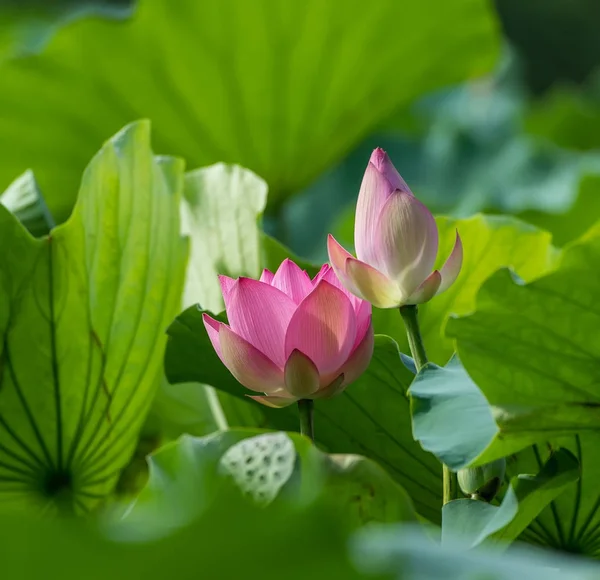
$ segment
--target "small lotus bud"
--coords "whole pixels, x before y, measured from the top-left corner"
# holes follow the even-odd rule
[[[502,484],[504,478],[506,465],[505,459],[503,458],[481,466],[463,469],[458,472],[457,476],[460,487],[464,494],[474,499],[480,499],[488,502],[492,500],[498,492]]]
[[[439,235],[436,221],[428,208],[415,197],[386,154],[382,149],[376,149],[371,157],[363,178],[356,207],[355,238],[356,258],[344,249],[331,235],[328,239],[328,251],[331,264],[342,284],[353,294],[379,308],[396,308],[405,305],[417,305],[428,301],[451,286],[457,278],[462,267],[463,251],[461,239],[457,231],[454,247],[441,269],[434,269],[438,255]]]

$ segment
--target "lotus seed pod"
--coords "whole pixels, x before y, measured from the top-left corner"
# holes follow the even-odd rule
[[[505,474],[506,462],[503,458],[481,466],[463,469],[458,472],[457,476],[460,487],[464,494],[474,499],[481,499],[487,502],[491,501],[499,491]]]

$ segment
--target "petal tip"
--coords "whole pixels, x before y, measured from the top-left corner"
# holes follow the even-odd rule
[[[205,326],[207,326],[207,325],[216,330],[218,330],[222,323],[213,318],[205,312],[203,313],[202,314],[202,319]]]
[[[389,159],[387,153],[380,147],[376,147],[373,151],[370,158],[370,163],[372,163],[378,171],[382,171],[384,163]]]
[[[463,246],[461,238],[457,228],[455,242],[452,251],[444,264],[440,270],[441,278],[441,283],[437,292],[439,294],[445,291],[455,282],[459,275],[462,268],[463,258]]]

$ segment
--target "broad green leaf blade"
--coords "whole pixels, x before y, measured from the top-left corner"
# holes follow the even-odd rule
[[[305,438],[295,433],[269,433],[256,430],[233,430],[220,432],[201,438],[185,436],[156,452],[150,459],[150,478],[135,504],[118,527],[139,538],[157,537],[174,528],[183,526],[207,510],[231,484],[251,500],[262,504],[274,502],[270,509],[284,501],[306,506],[320,498],[338,513],[340,526],[353,528],[368,522],[415,521],[416,515],[409,496],[388,474],[366,457],[340,455],[330,456],[318,450]]]
[[[55,225],[54,220],[47,207],[42,197],[32,172],[28,171],[16,179],[0,197],[0,203],[12,212],[34,237],[39,237],[48,234]]]
[[[586,432],[572,437],[562,437],[547,445],[537,445],[507,457],[507,483],[511,479],[525,490],[530,481],[519,474],[540,472],[534,481],[539,482],[542,474],[547,472],[549,487],[542,492],[550,505],[539,515],[540,504],[527,502],[519,510],[531,522],[518,539],[529,542],[597,557],[600,553],[600,498],[596,484],[600,474],[600,464],[597,460],[597,450],[600,445],[600,433]],[[487,452],[499,457],[514,447],[510,431],[505,431],[502,423],[496,424],[490,409],[481,392],[457,361],[453,359],[444,369],[429,364],[415,379],[410,388],[412,400],[413,430],[415,436],[425,448],[457,470],[473,462],[482,463]],[[517,517],[500,535],[504,539],[513,539],[517,533],[523,530],[521,517]],[[562,485],[562,481],[553,477],[563,472],[567,483],[556,498],[554,483]],[[576,484],[568,485],[577,466],[582,470]],[[527,432],[517,434],[519,441],[527,441]],[[544,439],[544,434],[536,434],[533,439]],[[577,459],[571,462],[567,450]],[[530,505],[537,516],[531,516]]]
[[[365,455],[376,461],[385,469],[407,490],[420,513],[433,521],[438,521],[441,504],[441,466],[432,455],[424,451],[412,437],[409,402],[406,392],[412,379],[412,374],[401,361],[397,344],[389,337],[376,335],[374,356],[367,372],[339,396],[327,401],[315,401],[315,428],[317,441],[331,451]],[[178,316],[168,330],[169,337],[165,357],[165,371],[170,383],[196,381],[208,384],[237,397],[247,398],[248,391],[235,380],[218,358],[209,340],[202,322],[202,311],[192,306]],[[292,407],[278,410],[262,407],[269,426],[277,429],[298,430],[297,411]]]
[[[600,475],[597,471],[597,451],[600,438],[597,419],[600,346],[597,329],[597,297],[600,290],[600,280],[594,274],[600,254],[600,239],[593,229],[583,239],[567,248],[556,271],[527,285],[515,282],[508,272],[499,272],[483,286],[478,297],[476,312],[470,316],[450,321],[447,331],[457,338],[458,351],[465,367],[494,408],[495,419],[503,436],[501,445],[496,440],[478,461],[523,449],[533,442],[539,443],[529,452],[523,451],[516,456],[519,463],[529,453],[533,462],[544,462],[548,452],[546,441],[568,448],[578,459],[582,467],[582,476],[575,488],[557,499],[538,519],[534,531],[528,530],[525,536],[531,541],[592,555],[600,553],[599,497],[595,483]]]
[[[6,210],[0,206],[2,247],[8,249],[0,257],[0,333],[2,337],[0,387],[0,495],[5,506],[24,502],[87,512],[111,490],[135,447],[136,439],[160,377],[165,338],[162,331],[179,305],[188,246],[179,236],[179,206],[183,180],[182,162],[167,158],[154,158],[150,146],[150,125],[144,122],[129,126],[107,143],[92,161],[83,176],[78,202],[70,219],[44,239],[34,241]]]
[[[490,449],[481,460],[518,451],[534,442],[542,443],[553,437],[598,429],[597,408],[600,404],[597,385],[600,381],[600,336],[597,331],[600,318],[596,300],[600,292],[600,277],[594,274],[600,257],[600,237],[592,235],[566,250],[556,271],[526,285],[516,279],[506,270],[500,271],[486,282],[479,293],[476,312],[470,316],[449,320],[447,333],[457,339],[457,349],[464,367],[494,408],[495,419],[503,435],[502,449]]]
[[[267,184],[253,173],[238,166],[230,166],[221,163],[187,173],[185,180],[185,198],[182,208],[182,228],[191,238],[190,261],[187,272],[184,305],[199,304],[205,309],[217,313],[225,309],[218,280],[218,274],[234,277],[245,276],[256,278],[260,277],[262,257],[261,236],[258,223],[267,202]]]
[[[547,506],[579,478],[579,464],[573,455],[567,450],[561,450],[551,455],[537,475],[519,475],[512,478],[509,486],[499,506],[480,501],[468,499],[455,500],[443,506],[442,542],[450,542],[458,540],[465,543],[469,547],[473,547],[485,541],[499,541],[510,542],[517,538],[540,513]]]
[[[415,437],[424,447],[454,469],[464,467],[477,459],[498,435],[501,445],[502,435],[495,423],[489,406],[485,398],[455,357],[444,369],[430,364],[418,374],[410,388],[412,401],[413,429]],[[579,464],[570,452],[562,450],[549,457],[545,465],[524,463],[521,454],[509,459],[512,474],[542,470],[535,477],[515,475],[500,507],[462,499],[444,506],[443,515],[446,539],[460,533],[469,545],[476,545],[492,534],[495,538],[512,541],[539,515],[541,511],[578,478]],[[537,530],[527,530],[523,539],[540,543]],[[540,524],[534,523],[531,528],[535,528]]]
[[[464,260],[461,272],[456,282],[448,290],[419,307],[419,318],[422,334],[429,359],[438,364],[446,364],[454,351],[453,341],[442,334],[445,324],[450,314],[465,314],[473,310],[478,289],[489,276],[502,267],[511,267],[527,282],[547,272],[555,262],[556,254],[549,234],[513,218],[506,217],[477,215],[466,219],[437,218],[440,239],[437,267],[441,266],[450,253],[458,230],[462,238],[464,249]],[[402,322],[398,312],[374,309],[375,332],[388,334],[397,340],[402,351],[408,353],[409,349]]]
[[[58,220],[64,218],[74,198],[61,192],[75,191],[76,179],[97,146],[112,132],[136,118],[152,118],[158,148],[184,157],[190,167],[200,167],[221,161],[238,163],[264,177],[271,189],[270,204],[276,205],[327,169],[394,112],[431,90],[488,72],[496,57],[498,42],[497,28],[490,5],[479,0],[432,0],[427,4],[382,0],[366,7],[362,0],[295,0],[273,3],[269,0],[223,0],[217,3],[180,0],[175,8],[170,0],[139,0],[135,16],[126,23],[89,19],[79,20],[56,32],[43,54],[5,63],[0,74],[0,148],[3,152],[0,184],[31,166],[48,196],[48,203]]]
[[[428,451],[434,454],[443,463],[456,470],[466,467],[479,457],[497,435],[499,431],[488,403],[484,396],[467,374],[457,358],[453,358],[445,368],[429,363],[418,373],[410,387],[412,421],[414,438]]]

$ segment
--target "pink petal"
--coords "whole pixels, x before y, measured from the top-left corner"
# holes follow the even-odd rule
[[[326,386],[322,388],[310,398],[315,399],[329,399],[341,393],[345,388],[345,378],[343,374],[339,374],[337,377]]]
[[[284,371],[286,391],[293,396],[299,398],[308,398],[319,389],[319,372],[313,361],[300,351],[296,349],[291,354],[286,363]]]
[[[329,234],[327,244],[328,248],[329,260],[336,276],[341,283],[346,289],[350,293],[358,296],[359,293],[352,283],[346,272],[346,262],[348,258],[354,258],[351,254],[344,249],[335,239],[331,234]],[[324,265],[319,274],[322,279],[328,272]]]
[[[375,306],[381,308],[391,308],[399,306],[402,302],[402,294],[396,283],[388,278],[376,269],[361,261],[353,258],[349,258],[346,263],[346,270],[349,278],[358,291],[360,296]]]
[[[221,290],[226,309],[227,309],[229,301],[229,297],[232,289],[237,280],[224,275],[219,275],[218,277],[221,288]]]
[[[411,194],[398,191],[389,198],[381,212],[377,230],[373,235],[375,242],[377,261],[372,264],[392,279],[396,280],[405,295],[411,295],[431,272],[436,260],[438,249],[438,231],[434,217],[426,207]]]
[[[388,198],[396,188],[388,180],[383,173],[379,172],[373,163],[369,162],[363,178],[358,198],[355,220],[355,231],[354,238],[356,251],[358,259],[372,264],[377,257],[377,253],[373,239],[378,224],[381,211]]]
[[[315,287],[319,281],[324,280],[341,290],[348,297],[355,308],[355,310],[362,301],[361,299],[357,297],[348,290],[341,281],[339,277],[332,266],[325,264],[312,282]],[[338,244],[332,237],[332,244]],[[348,257],[352,257],[349,253]]]
[[[440,270],[441,278],[441,283],[439,288],[437,291],[438,294],[449,288],[456,280],[461,270],[463,259],[463,248],[461,239],[457,230],[455,244],[450,255]]]
[[[372,312],[372,308],[370,303],[357,296],[358,292],[348,277],[344,274],[345,280],[343,284],[333,267],[326,269],[323,267],[317,276],[343,291],[349,298],[353,306],[357,320],[357,338],[356,345],[364,336],[364,334],[370,323]],[[334,252],[336,251],[336,246],[344,251],[330,234],[328,244],[331,244]],[[348,288],[354,288],[354,294]],[[355,258],[346,252],[350,258]]]
[[[380,148],[376,148],[371,155],[370,161],[377,169],[381,173],[386,177],[394,189],[398,189],[408,193],[412,193],[406,183],[400,175],[384,150]]]
[[[250,343],[238,335],[225,325],[221,325],[219,332],[219,339],[222,351],[222,358],[224,363],[235,378],[243,385],[249,389],[257,392],[270,393],[280,390],[284,383],[283,371]]]
[[[289,357],[293,350],[297,349],[312,360],[321,375],[326,375],[340,367],[349,355],[355,340],[356,332],[356,319],[352,305],[344,293],[327,282],[322,280],[316,287],[301,303],[292,317],[285,338],[285,351]]]
[[[355,312],[357,320],[357,331],[355,343],[353,346],[355,348],[364,337],[372,321],[372,307],[371,303],[365,300],[360,300],[360,304],[355,308]]]
[[[306,272],[304,271],[291,260],[286,258],[282,263],[275,274],[271,284],[275,287],[279,289],[291,298],[298,305],[308,293],[312,290],[313,286],[310,278]]]
[[[369,366],[374,350],[374,332],[372,324],[370,324],[365,334],[363,339],[358,346],[354,350],[345,364],[341,368],[339,372],[345,376],[343,384],[344,388],[353,382],[361,376]]]
[[[277,408],[283,408],[288,406],[296,402],[298,400],[295,398],[290,398],[278,396],[250,396],[248,397],[259,403],[268,407]]]
[[[219,329],[224,324],[214,319],[205,313],[202,316],[203,322],[207,332],[209,338],[217,354],[223,363],[223,358],[220,345],[219,338]]]
[[[260,277],[259,281],[263,282],[267,284],[272,284],[272,281],[274,277],[274,275],[270,270],[266,269],[264,269]]]
[[[405,301],[404,304],[420,304],[429,301],[438,292],[442,279],[439,271],[435,270],[428,277]]]
[[[284,348],[286,331],[290,321],[297,307],[291,298],[278,289],[259,281],[247,278],[240,278],[231,290],[227,312],[231,329],[240,336],[244,338],[264,354],[279,367],[283,369],[286,359]]]
[[[321,266],[321,267],[319,271],[314,277],[311,282],[313,287],[317,287],[316,286],[321,279],[331,270],[331,266],[326,263]]]

